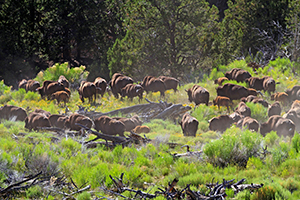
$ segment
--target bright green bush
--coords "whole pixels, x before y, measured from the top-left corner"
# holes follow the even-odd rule
[[[89,73],[90,72],[84,70],[87,68],[84,66],[70,68],[68,63],[66,62],[61,64],[57,63],[51,67],[47,68],[44,72],[42,71],[40,71],[35,79],[41,83],[46,80],[58,80],[58,79],[60,75],[64,75],[70,83],[79,83],[81,79],[82,80],[86,80],[87,77]]]
[[[39,185],[34,185],[36,186],[31,187],[30,186],[26,192],[26,197],[30,199],[39,199],[41,198],[43,194],[42,189]]]
[[[213,164],[214,166],[225,167],[232,164],[245,167],[249,158],[253,156],[257,156],[257,153],[260,148],[260,144],[262,140],[257,134],[256,132],[252,132],[248,130],[243,131],[238,128],[230,128],[232,129],[227,129],[220,139],[215,140],[205,145],[204,149],[204,153],[207,157],[207,161]]]

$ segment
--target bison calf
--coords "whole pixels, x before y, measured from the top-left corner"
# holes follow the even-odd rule
[[[56,99],[58,103],[58,106],[60,102],[63,101],[65,106],[66,104],[69,100],[69,96],[70,97],[68,93],[64,91],[58,91],[54,93],[51,95],[51,100],[52,100]]]
[[[132,130],[133,132],[138,134],[145,133],[149,133],[150,132],[150,128],[148,126],[142,125],[144,126],[137,126]]]
[[[218,96],[213,100],[213,105],[217,105],[220,110],[220,106],[226,106],[228,111],[229,112],[230,112],[229,107],[231,107],[233,111],[233,103],[228,97]]]

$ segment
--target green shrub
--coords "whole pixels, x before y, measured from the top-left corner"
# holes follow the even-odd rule
[[[232,129],[227,129],[220,139],[215,140],[205,145],[204,149],[204,153],[207,157],[207,161],[211,163],[216,166],[225,167],[232,164],[245,167],[249,158],[257,155],[257,151],[260,149],[261,137],[257,137],[257,132],[252,132],[248,130],[243,131],[238,128],[230,128]]]
[[[83,192],[77,196],[77,200],[91,200],[92,198],[90,193],[85,191],[86,192]]]
[[[280,142],[279,146],[275,146],[272,150],[271,152],[273,163],[278,166],[279,165],[287,159],[289,154],[290,148],[289,144],[288,144],[284,142]]]
[[[294,137],[292,139],[292,146],[296,151],[298,154],[300,150],[300,134],[295,133]]]
[[[30,199],[39,199],[41,198],[43,194],[42,189],[39,185],[34,185],[36,186],[31,187],[30,186],[26,192],[26,197]]]
[[[250,108],[251,112],[251,117],[255,119],[260,123],[263,123],[267,121],[268,119],[268,108],[264,107],[262,104],[258,103],[247,102],[246,105]]]
[[[87,68],[84,66],[70,68],[67,62],[61,64],[57,63],[51,67],[47,68],[44,72],[42,71],[40,71],[35,79],[41,83],[46,80],[58,80],[58,79],[60,75],[64,75],[71,84],[74,83],[80,83],[81,80],[86,80],[87,77],[89,72],[84,70]]]

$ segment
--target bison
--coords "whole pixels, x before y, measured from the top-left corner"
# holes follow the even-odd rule
[[[132,84],[128,84],[123,88],[122,88],[121,92],[121,96],[124,97],[126,96],[132,101],[134,97],[138,96],[139,98],[139,102],[143,97],[144,88],[140,85]]]
[[[289,98],[289,101],[292,102],[295,100],[300,100],[300,85],[296,85],[294,86],[290,89],[288,89],[284,92],[288,95]]]
[[[9,105],[5,105],[0,108],[0,119],[4,119],[9,120],[13,119],[17,121],[24,121],[27,116],[26,110],[20,107]]]
[[[163,97],[165,96],[166,86],[164,83],[164,81],[158,78],[157,78],[150,76],[145,76],[143,80],[141,84],[141,85],[147,93],[152,92],[160,92],[160,96]]]
[[[254,89],[257,90],[263,90],[264,88],[263,86],[264,78],[255,77],[251,77],[245,80],[247,81],[245,81],[248,85],[249,87]]]
[[[23,79],[23,80],[19,82],[19,88],[22,88],[26,90],[27,93],[29,91],[36,92],[37,88],[41,87],[40,86],[40,83],[37,81],[30,79],[29,80]]]
[[[221,116],[214,117],[210,120],[209,121],[209,129],[213,131],[220,131],[222,133],[228,128],[230,128],[234,121],[233,120],[229,115],[219,115]]]
[[[111,118],[114,119],[121,121],[123,124],[124,122],[125,127],[125,131],[129,131],[133,130],[136,126],[142,125],[142,122],[137,115],[135,115],[130,118],[119,117],[115,117]]]
[[[197,119],[193,117],[188,113],[185,113],[182,118],[180,122],[179,123],[182,129],[184,137],[185,136],[191,136],[195,137],[196,135],[196,131],[197,133],[199,123]]]
[[[52,94],[58,91],[60,91],[64,90],[64,86],[63,84],[56,81],[44,81],[42,87],[38,87],[36,90],[38,91],[41,96],[41,98],[45,98],[50,99]]]
[[[51,100],[52,100],[56,99],[58,103],[58,106],[60,102],[63,101],[65,106],[66,104],[69,100],[70,97],[68,93],[64,91],[58,91],[54,93],[51,95]]]
[[[31,131],[32,129],[36,131],[40,128],[45,127],[51,127],[50,122],[47,116],[44,115],[40,113],[35,112],[31,112],[25,119],[25,128],[29,129]]]
[[[48,118],[50,122],[50,125],[53,127],[57,127],[57,122],[60,117],[65,117],[65,115],[57,114],[51,114]]]
[[[115,73],[112,77],[111,81],[109,83],[110,86],[113,94],[116,97],[114,98],[118,98],[120,93],[121,96],[121,89],[126,86],[126,85],[134,82],[132,78],[119,73]]]
[[[92,82],[82,81],[78,90],[79,96],[82,102],[84,103],[86,101],[83,99],[87,98],[89,99],[89,103],[96,102],[97,94],[101,92],[101,89],[95,86],[96,85]]]
[[[69,88],[69,84],[70,85],[68,80],[67,80],[65,76],[61,75],[58,79],[58,82],[62,84],[65,88]]]
[[[88,117],[80,114],[75,113],[67,117],[69,118],[65,120],[64,125],[66,129],[74,130],[77,131],[81,130],[82,127],[78,125],[75,124],[77,123],[86,126],[87,128],[91,128],[93,125],[94,124],[92,120]]]
[[[260,131],[260,133],[264,136],[268,133],[272,131],[274,131],[276,132],[278,136],[289,136],[290,138],[293,137],[295,130],[295,125],[293,121],[289,119],[284,118],[278,115],[274,115],[270,117],[267,122],[261,124]]]
[[[288,105],[289,101],[289,97],[287,93],[283,92],[277,92],[271,95],[271,100],[274,100],[282,103],[283,106]]]
[[[247,79],[251,77],[251,74],[247,71],[242,69],[236,68],[234,68],[230,71],[225,73],[225,77],[229,79],[230,80],[236,80],[238,82],[243,82]]]
[[[97,131],[100,131],[105,134],[112,135],[119,135],[124,137],[124,133],[126,129],[125,124],[122,122],[116,119],[113,119],[107,116],[102,116],[98,118],[97,118],[94,120],[95,128]]]
[[[166,91],[167,90],[169,90],[173,89],[175,93],[176,93],[179,82],[179,80],[175,78],[166,76],[159,76],[158,79],[160,79],[164,82],[165,86]]]
[[[242,114],[241,115],[246,117],[247,116],[251,116],[251,110],[245,103],[241,101],[238,105],[236,109],[235,108],[235,112],[240,113],[238,114]]]
[[[95,78],[94,82],[95,86],[101,89],[100,94],[103,98],[104,93],[106,92],[107,84],[106,80],[104,78],[98,77],[96,78]]]
[[[220,96],[224,96],[229,98],[232,100],[239,100],[243,97],[246,97],[250,95],[254,95],[257,96],[258,92],[255,90],[249,89],[243,86],[238,85],[230,83],[227,83],[222,86],[218,86],[217,91],[217,95]]]
[[[149,133],[150,132],[150,128],[149,127],[144,125],[142,126],[138,125],[140,126],[137,126],[132,130],[133,132],[138,134],[145,133]]]
[[[275,92],[276,83],[274,79],[271,77],[266,76],[264,77],[263,78],[263,90],[268,92],[270,94],[273,92]]]
[[[300,108],[298,107],[291,109],[282,117],[284,118],[292,120],[294,122],[296,131],[299,133],[300,131]]]
[[[218,86],[222,86],[224,81],[227,81],[229,79],[225,77],[220,77],[216,79],[215,78],[214,83],[220,85]]]
[[[187,89],[189,90],[184,90],[186,91],[188,95],[188,99],[190,102],[194,102],[196,105],[197,106],[202,103],[208,105],[209,99],[209,94],[208,90],[198,85],[193,85],[192,88]]]
[[[239,120],[236,125],[237,127],[241,128],[245,127],[249,129],[250,130],[252,130],[258,132],[259,128],[259,124],[257,120],[252,118],[248,116],[246,117],[245,117]]]
[[[268,109],[268,117],[270,117],[274,115],[280,115],[282,110],[280,103],[277,101],[272,104],[271,105]]]
[[[233,107],[233,103],[228,97],[218,96],[213,100],[213,105],[217,105],[220,110],[220,106],[226,106],[228,111],[229,112],[230,112],[229,108],[230,106],[233,110],[232,105]]]

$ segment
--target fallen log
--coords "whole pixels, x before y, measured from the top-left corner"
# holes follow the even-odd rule
[[[110,116],[121,115],[125,115],[129,114],[134,113],[138,115],[145,121],[148,121],[152,119],[162,119],[164,120],[168,118],[174,119],[180,115],[191,109],[191,107],[189,106],[184,106],[181,104],[174,104],[161,101],[158,103],[152,102],[147,99],[145,100],[150,103],[146,104],[140,104],[128,107],[123,108],[108,112],[104,113],[100,112],[89,112],[84,109],[80,109],[77,113],[87,116],[93,120],[101,116],[106,115]]]

